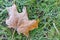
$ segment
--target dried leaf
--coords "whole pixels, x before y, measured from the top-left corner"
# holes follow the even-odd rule
[[[38,28],[38,21],[36,20],[29,20],[27,14],[26,7],[23,7],[23,9],[21,13],[18,13],[15,3],[14,5],[13,3],[12,7],[8,7],[7,9],[9,16],[9,17],[10,18],[6,19],[6,23],[10,29],[11,28],[12,28],[17,30],[18,34],[22,33],[26,36],[28,37],[29,35],[29,31],[34,30],[32,29]]]
[[[34,30],[32,29],[38,28],[38,22],[35,20],[30,20],[26,22],[21,24],[17,29],[17,30],[18,33],[22,33],[27,36],[29,35],[29,31]]]

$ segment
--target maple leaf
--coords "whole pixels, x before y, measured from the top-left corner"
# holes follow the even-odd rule
[[[25,20],[27,21],[28,19],[26,12],[27,14],[26,9],[24,6],[23,11],[24,12],[18,13],[15,3],[14,5],[13,3],[12,7],[8,7],[6,8],[8,12],[9,16],[8,20],[7,18],[6,20],[6,24],[7,24],[9,28],[15,28],[21,24],[22,20],[26,21]]]
[[[26,9],[26,7],[23,7],[23,9],[21,13],[18,13],[17,9],[15,4],[14,3],[11,7],[7,7],[8,15],[9,13],[9,17],[10,18],[6,19],[6,24],[7,24],[9,28],[13,28],[13,29],[17,30],[18,34],[22,33],[26,36],[28,37],[29,35],[29,31],[34,30],[32,29],[38,28],[38,21],[36,20],[29,20],[28,17]]]

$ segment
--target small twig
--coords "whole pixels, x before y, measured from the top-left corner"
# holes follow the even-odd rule
[[[54,28],[55,28],[57,33],[59,34],[59,32],[54,22],[53,24]]]

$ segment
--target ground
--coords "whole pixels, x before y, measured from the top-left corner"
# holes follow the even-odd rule
[[[60,0],[0,0],[0,40],[60,40]],[[18,35],[17,32],[12,29],[9,29],[6,24],[5,21],[8,16],[7,13],[8,15],[7,9],[6,11],[6,7],[8,7],[12,6],[13,3],[15,3],[17,7],[18,12],[22,12],[23,5],[24,6],[26,6],[28,15],[30,20],[35,19],[37,20],[38,18],[40,22],[39,23],[38,28],[31,31],[28,33],[30,34],[28,38],[26,37],[22,34]]]

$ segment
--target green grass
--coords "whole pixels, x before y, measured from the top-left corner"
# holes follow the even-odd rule
[[[0,40],[4,39],[5,40],[5,39],[8,40],[60,40],[60,0],[0,0]],[[8,13],[6,9],[6,7],[10,7],[13,3],[14,1],[17,7],[18,12],[22,12],[23,5],[24,6],[26,6],[28,14],[30,20],[33,19],[40,19],[40,23],[39,24],[38,29],[35,29],[31,31],[30,31],[29,35],[30,34],[29,38],[26,37],[22,34],[18,35],[17,32],[12,29],[9,29],[5,23],[5,19],[8,17],[7,14]]]

